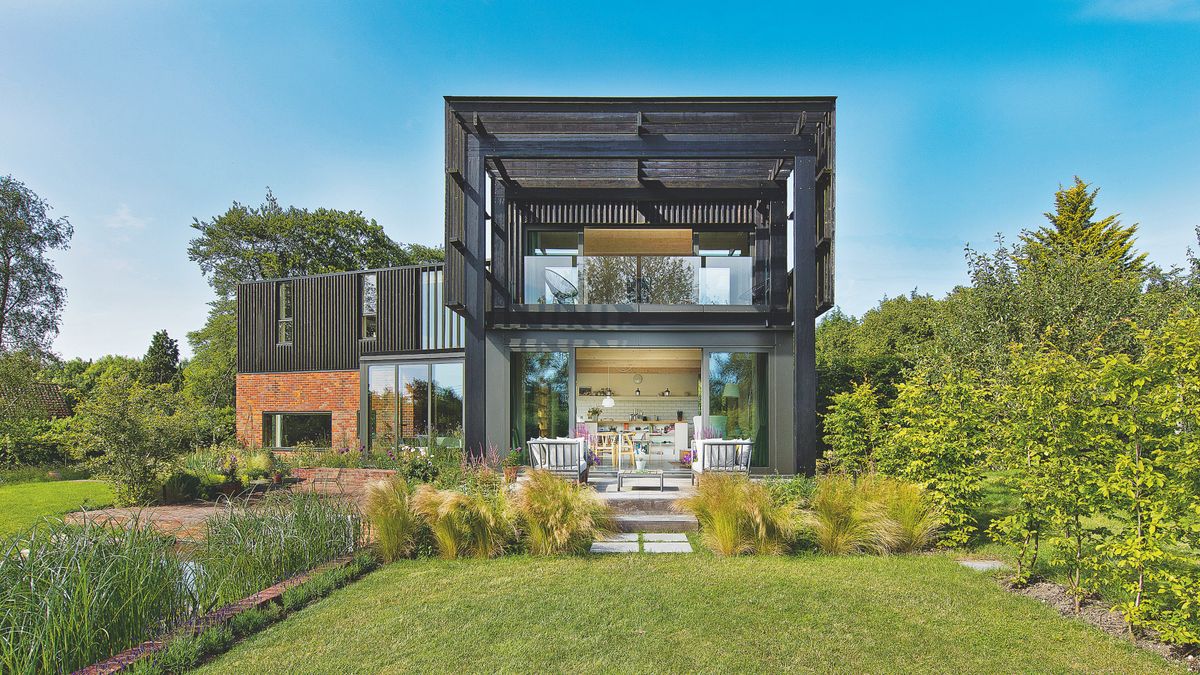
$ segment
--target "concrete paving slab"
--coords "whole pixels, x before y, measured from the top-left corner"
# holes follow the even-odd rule
[[[605,554],[610,553],[637,553],[639,550],[639,544],[636,541],[632,542],[594,542],[589,550],[593,553]]]
[[[595,540],[601,542],[637,542],[639,538],[637,533],[614,533],[602,538]]]
[[[690,544],[685,542],[646,542],[644,545],[644,551],[648,553],[691,553],[692,549]]]
[[[684,542],[688,541],[686,533],[644,533],[644,541],[649,542]]]

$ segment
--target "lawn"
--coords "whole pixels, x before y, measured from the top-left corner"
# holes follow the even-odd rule
[[[707,555],[642,555],[546,559],[515,557],[486,561],[412,561],[391,565],[249,639],[202,669],[206,673],[288,672],[517,671],[820,671],[1061,672],[1065,671],[1172,672],[1164,661],[1028,599],[1006,593],[988,576],[966,570],[945,556],[830,558],[826,557],[717,559]]]
[[[28,483],[0,486],[0,538],[25,529],[45,516],[58,516],[77,510],[85,503],[92,508],[110,505],[112,501],[112,493],[107,485],[98,481],[81,480]]]

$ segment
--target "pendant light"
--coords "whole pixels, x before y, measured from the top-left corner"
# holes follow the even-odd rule
[[[606,391],[606,394],[601,403],[602,406],[606,408],[611,408],[615,406],[615,401],[611,394],[611,368],[608,369],[608,381],[609,387]]]

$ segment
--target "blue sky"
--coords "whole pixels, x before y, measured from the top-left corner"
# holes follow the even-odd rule
[[[68,357],[143,353],[154,330],[165,328],[178,339],[202,324],[211,291],[186,253],[192,219],[219,215],[235,200],[257,205],[269,185],[284,203],[361,210],[401,241],[440,243],[442,226],[442,95],[837,95],[838,99],[837,295],[843,309],[859,315],[886,294],[944,292],[965,279],[962,247],[1040,224],[1056,187],[1077,174],[1101,187],[1100,208],[1141,224],[1139,244],[1159,264],[1181,264],[1200,221],[1200,0],[1054,0],[1032,3],[802,3],[606,2],[597,4],[476,2],[356,4],[202,2],[86,3],[50,1],[0,6],[0,173],[11,173],[51,202],[77,228],[72,250],[57,257],[69,296],[56,351]]]

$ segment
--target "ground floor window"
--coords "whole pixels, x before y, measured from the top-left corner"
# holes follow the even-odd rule
[[[532,438],[566,437],[571,435],[570,399],[570,361],[568,351],[548,351],[544,352],[513,352],[511,361],[512,373],[513,447],[524,447],[526,441]]]
[[[463,411],[463,365],[461,361],[430,363],[392,363],[367,366],[364,407],[366,415],[366,443],[371,450],[381,452],[395,448],[399,445],[425,447],[432,444],[441,447],[461,447]]]
[[[283,449],[296,447],[302,444],[311,445],[318,448],[330,448],[332,440],[332,414],[328,412],[298,413],[273,413],[269,412],[262,415],[262,437],[264,446]]]
[[[708,366],[708,391],[709,413],[707,421],[709,435],[725,438],[749,439],[753,441],[752,466],[767,466],[769,461],[767,414],[767,354],[759,352],[710,352]]]

